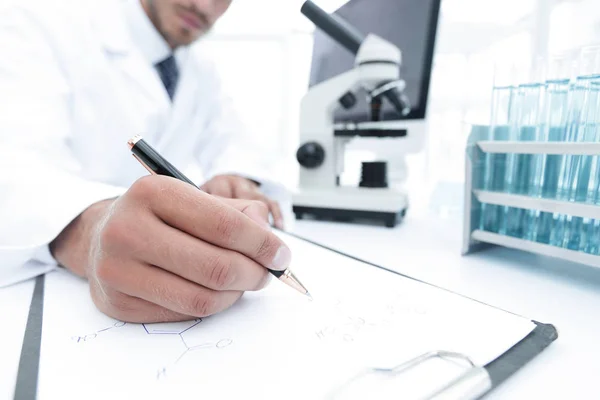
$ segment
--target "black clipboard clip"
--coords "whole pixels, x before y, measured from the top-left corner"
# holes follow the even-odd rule
[[[430,393],[416,397],[408,396],[396,392],[389,398],[408,400],[471,400],[479,398],[492,388],[492,380],[487,370],[483,366],[478,366],[468,357],[459,353],[447,351],[431,351],[418,356],[412,359],[390,368],[368,368],[351,379],[334,392],[329,398],[335,400],[362,398],[351,388],[359,381],[373,375],[383,375],[387,378],[393,378],[406,373],[433,359],[438,359],[451,362],[467,370],[462,374],[439,387],[424,389]]]

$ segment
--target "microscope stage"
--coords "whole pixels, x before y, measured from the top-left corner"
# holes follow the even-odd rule
[[[342,221],[365,220],[372,220],[383,221],[387,227],[394,227],[404,216],[408,207],[408,197],[402,192],[387,188],[338,187],[331,189],[301,189],[293,195],[293,210],[298,220],[308,214],[318,219]]]

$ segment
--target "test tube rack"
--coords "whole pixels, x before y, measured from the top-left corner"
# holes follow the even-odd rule
[[[478,229],[483,204],[513,207],[594,219],[600,219],[600,206],[597,205],[549,199],[482,190],[478,190],[476,183],[481,181],[484,169],[478,167],[482,164],[486,154],[500,153],[509,154],[585,155],[600,156],[600,143],[536,142],[510,141],[493,141],[484,140],[472,142],[472,149],[466,152],[466,172],[464,208],[463,245],[462,254],[465,255],[494,246],[501,246],[561,259],[600,268],[600,256],[583,252],[486,231]]]

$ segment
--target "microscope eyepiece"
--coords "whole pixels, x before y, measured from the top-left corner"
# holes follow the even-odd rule
[[[329,35],[333,39],[351,52],[356,55],[365,38],[364,35],[339,16],[329,14],[315,4],[311,1],[307,0],[301,8],[301,12],[312,22],[319,28]]]

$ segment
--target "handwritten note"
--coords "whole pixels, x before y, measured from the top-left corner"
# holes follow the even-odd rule
[[[534,325],[528,320],[338,255],[282,233],[294,253],[293,269],[311,291],[315,300],[311,301],[275,280],[264,291],[245,294],[240,301],[227,311],[211,317],[178,323],[156,324],[133,324],[114,320],[97,311],[88,294],[87,283],[63,271],[50,273],[47,279],[39,393],[41,398],[175,398],[180,395],[215,399],[248,397],[265,399],[296,398],[311,399],[326,398],[332,390],[366,367],[396,365],[425,352],[440,349],[467,354],[477,363],[482,365],[496,358],[529,333]]]

